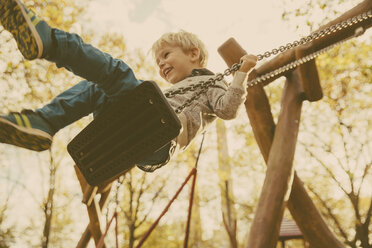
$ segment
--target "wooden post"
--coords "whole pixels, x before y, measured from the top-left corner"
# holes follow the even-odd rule
[[[266,175],[254,219],[252,224],[248,242],[246,245],[247,248],[275,248],[278,238],[280,225],[286,204],[291,188],[293,177],[293,161],[297,139],[302,104],[301,95],[301,87],[298,75],[293,72],[287,79],[283,92],[282,99],[282,106],[275,132],[273,141],[268,158]]]
[[[320,100],[323,96],[316,64],[315,59],[307,62],[299,66],[298,65],[298,69],[299,75],[305,101],[306,100],[311,101],[316,101]],[[295,54],[297,59],[304,57],[309,54],[315,51],[310,44],[306,46],[301,46],[297,48]]]
[[[93,201],[91,205],[89,207],[87,204],[87,209],[90,221],[89,223],[90,231],[92,235],[96,245],[97,245],[103,233],[102,234],[101,225],[101,220],[100,218],[101,214],[101,210],[99,207],[98,201],[95,199],[93,199]],[[106,247],[104,244],[103,247]]]
[[[77,248],[86,248],[92,236],[90,229],[89,222],[85,230],[76,247]],[[101,193],[101,197],[99,203],[100,209],[103,209],[106,205],[108,201],[110,192],[110,190],[108,190]]]
[[[83,192],[83,197],[82,202],[87,205],[91,205],[92,201],[98,190],[98,187],[96,186],[91,186],[88,183]]]
[[[297,224],[307,240],[311,243],[314,248],[332,247],[339,248],[344,247],[341,242],[336,239],[322,218],[311,199],[307,193],[301,181],[295,173],[290,198],[289,196],[288,207]],[[269,103],[266,95],[261,85],[248,88],[248,95],[245,104],[246,109],[255,137],[264,159],[267,163],[274,135],[275,125],[272,116]],[[235,40],[231,38],[222,45],[218,50],[223,59],[228,58],[226,61],[228,66],[232,66],[232,64],[238,62],[240,58],[246,53]],[[249,76],[249,80],[253,79],[257,75],[255,69]],[[231,54],[235,54],[233,58]]]
[[[83,195],[83,203],[85,203],[90,221],[87,227],[77,245],[77,248],[83,248],[87,246],[92,236],[96,245],[97,245],[102,235],[100,216],[101,216],[101,211],[105,206],[107,202],[111,187],[111,184],[106,184],[98,186],[93,187],[88,184],[85,179],[76,165],[75,164],[74,168],[82,189]],[[101,193],[101,199],[98,201],[95,197],[99,189],[105,191]],[[107,247],[104,243],[102,247]]]

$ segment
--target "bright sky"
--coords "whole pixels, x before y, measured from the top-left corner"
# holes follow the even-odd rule
[[[123,34],[130,49],[139,48],[146,52],[150,49],[153,42],[166,32],[184,30],[195,33],[206,45],[210,55],[208,67],[215,72],[223,72],[226,66],[216,49],[229,38],[233,36],[248,53],[261,54],[268,50],[279,47],[309,34],[307,27],[295,31],[295,19],[290,22],[283,21],[281,17],[284,10],[292,7],[288,7],[288,3],[303,8],[304,1],[263,0],[259,1],[255,0],[171,0],[92,0],[87,11],[91,19],[92,30],[115,31]],[[342,4],[333,4],[332,8],[344,13],[362,1],[353,0]],[[307,17],[310,22],[323,20],[324,14],[320,8],[313,8],[311,17]],[[328,17],[333,19],[338,16]],[[284,7],[283,2],[287,3]]]
[[[217,48],[230,37],[234,37],[247,52],[255,54],[261,53],[299,38],[294,32],[288,29],[288,24],[281,21],[282,8],[281,1],[267,0],[263,1],[243,0],[190,0],[186,1],[174,0],[93,0],[90,5],[88,12],[94,22],[91,22],[93,30],[106,30],[122,32],[130,48],[140,48],[147,52],[154,41],[164,33],[181,29],[195,33],[205,43],[210,54],[209,67],[215,71],[224,70],[226,66],[217,53]]]
[[[309,34],[308,27],[302,25],[304,21],[318,22],[324,19],[324,11],[319,8],[312,8],[310,17],[302,22],[299,30],[295,31],[295,20],[288,22],[283,21],[281,17],[283,11],[289,8],[302,7],[305,1],[263,0],[259,1],[255,0],[162,0],[92,0],[89,5],[88,13],[92,30],[101,31],[115,31],[123,34],[130,49],[139,48],[146,52],[150,50],[152,43],[160,37],[163,33],[183,29],[196,34],[205,43],[210,54],[208,68],[215,72],[224,72],[226,66],[216,49],[229,38],[233,36],[247,52],[257,55],[286,44]],[[332,4],[332,8],[342,13],[347,11],[362,1],[354,0],[339,4]],[[329,17],[334,20],[337,16]]]

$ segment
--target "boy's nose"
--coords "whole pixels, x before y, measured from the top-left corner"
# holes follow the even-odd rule
[[[159,61],[159,67],[161,70],[163,66],[164,68],[165,63],[163,61]]]

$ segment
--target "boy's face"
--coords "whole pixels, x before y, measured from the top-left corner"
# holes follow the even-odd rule
[[[189,51],[185,53],[181,47],[173,45],[166,45],[157,51],[155,55],[157,64],[159,68],[159,72],[160,76],[170,83],[175,84],[184,79],[191,74],[192,70],[200,67],[199,58],[200,54],[198,48],[193,48]]]

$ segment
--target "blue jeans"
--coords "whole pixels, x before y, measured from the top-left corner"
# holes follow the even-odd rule
[[[138,80],[130,67],[121,60],[113,58],[112,56],[88,44],[84,43],[80,36],[62,31],[63,30],[53,29],[54,50],[47,59],[56,64],[59,68],[63,67],[72,72],[76,75],[86,79],[82,81],[58,95],[48,104],[43,107],[36,110],[39,114],[45,118],[54,130],[56,132],[70,124],[91,113],[97,116],[107,101],[114,101],[143,82],[142,80]],[[140,164],[155,164],[163,162],[167,160],[169,156],[169,146],[164,147],[145,160]]]

